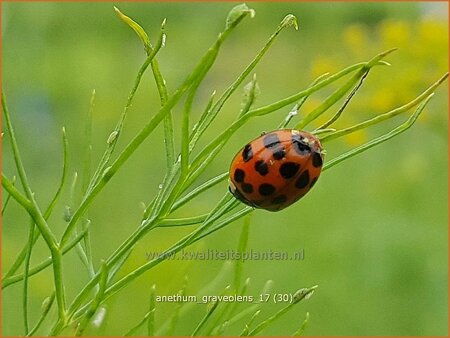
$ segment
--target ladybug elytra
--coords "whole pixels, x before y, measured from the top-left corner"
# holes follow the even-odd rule
[[[235,157],[232,162],[229,173],[230,179],[230,191],[237,199],[250,206],[271,211],[276,211],[286,208],[301,198],[313,187],[320,175],[323,162],[323,154],[322,147],[318,138],[309,132],[292,129],[282,129],[263,134],[246,145]]]

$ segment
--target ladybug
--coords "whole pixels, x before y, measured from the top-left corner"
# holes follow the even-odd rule
[[[237,153],[231,164],[229,172],[229,190],[237,199],[250,206],[271,211],[278,211],[289,206],[301,198],[313,187],[320,175],[324,158],[322,146],[318,138],[309,132],[292,129],[282,129],[263,134],[249,143]]]

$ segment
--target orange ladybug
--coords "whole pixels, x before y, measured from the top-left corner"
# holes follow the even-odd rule
[[[278,211],[289,206],[301,198],[313,187],[320,175],[324,158],[322,146],[318,138],[309,132],[292,129],[282,129],[263,134],[249,143],[237,153],[232,162],[229,171],[230,191],[237,199],[250,206],[271,211]]]

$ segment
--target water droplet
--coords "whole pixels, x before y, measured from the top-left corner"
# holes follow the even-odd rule
[[[158,188],[161,189],[162,189],[164,185],[162,184],[163,183],[159,184]]]
[[[162,47],[165,47],[166,41],[166,36],[165,32],[162,36]]]

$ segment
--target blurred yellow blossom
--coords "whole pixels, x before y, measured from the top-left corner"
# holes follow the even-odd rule
[[[361,145],[366,142],[368,141],[368,137],[367,132],[366,130],[360,130],[350,134],[344,136],[345,143],[346,142],[352,147]]]
[[[380,23],[378,28],[379,38],[381,39],[382,43],[385,48],[390,48],[394,47],[403,48],[410,43],[411,35],[411,27],[409,23],[401,21],[385,20]]]
[[[334,57],[318,56],[313,62],[311,68],[311,73],[314,79],[315,78],[316,78],[323,74],[328,72],[332,73],[336,72],[340,70],[341,66]]]
[[[343,37],[344,41],[346,44],[356,56],[361,57],[363,56],[365,49],[369,42],[367,37],[368,33],[366,27],[360,24],[354,24],[349,26],[344,30]]]
[[[448,21],[433,19],[423,19],[413,22],[392,19],[380,21],[377,25],[373,27],[362,24],[351,24],[345,28],[340,39],[344,47],[331,57],[323,56],[313,61],[311,69],[311,77],[316,77],[326,72],[334,72],[341,65],[347,65],[346,60],[367,60],[377,53],[390,48],[398,47],[399,51],[388,60],[393,66],[392,68],[375,69],[369,78],[377,77],[377,79],[365,84],[352,102],[336,125],[340,127],[349,126],[354,115],[358,112],[359,117],[364,119],[372,117],[376,114],[382,114],[406,103],[412,99],[431,83],[437,80],[448,68]],[[350,143],[359,145],[365,134],[353,134],[346,140]],[[317,123],[325,122],[331,115],[327,113],[323,120]],[[420,121],[424,122],[428,120],[423,113]]]
[[[383,87],[376,89],[373,94],[369,103],[370,104],[372,109],[381,113],[383,113],[393,108],[394,103],[396,99],[395,94],[392,88],[386,87]]]

